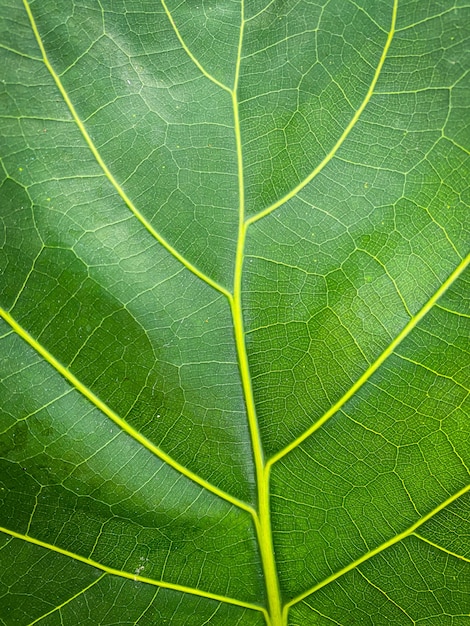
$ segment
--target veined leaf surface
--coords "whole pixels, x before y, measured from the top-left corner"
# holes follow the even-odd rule
[[[468,357],[468,136],[468,3],[412,0],[57,0],[1,0],[1,220],[0,623],[7,625],[148,624],[246,626],[468,624],[470,611]]]

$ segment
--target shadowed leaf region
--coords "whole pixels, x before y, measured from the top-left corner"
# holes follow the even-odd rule
[[[135,0],[131,1],[0,0],[0,492],[0,625],[267,626],[395,625],[464,626],[470,614],[469,284],[469,8],[466,3],[411,0]]]

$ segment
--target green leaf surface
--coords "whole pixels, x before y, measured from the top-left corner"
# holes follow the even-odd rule
[[[470,558],[469,285],[469,6],[461,0],[109,0],[0,0],[0,273],[0,625],[320,626],[383,625],[464,626],[470,622]]]

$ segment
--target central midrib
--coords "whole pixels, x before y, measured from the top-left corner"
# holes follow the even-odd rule
[[[265,581],[269,615],[269,626],[286,626],[289,604],[282,608],[278,576],[275,560],[270,511],[270,470],[277,458],[265,463],[252,388],[244,331],[242,303],[242,274],[246,236],[249,226],[278,208],[295,195],[322,170],[335,154],[354,126],[372,96],[392,41],[395,28],[398,0],[393,0],[392,17],[389,33],[371,84],[363,101],[340,138],[327,156],[312,173],[288,194],[260,213],[245,220],[245,199],[242,145],[237,95],[244,27],[244,0],[241,0],[241,23],[234,86],[231,92],[233,106],[234,126],[236,143],[239,195],[239,226],[235,264],[233,296],[229,298],[233,321],[236,347],[252,445],[256,477],[258,501],[258,513],[253,515],[255,523]]]
[[[257,513],[247,506],[240,507],[252,514],[256,530],[265,580],[269,611],[268,626],[283,626],[287,620],[287,609],[293,602],[286,605],[283,616],[276,564],[274,554],[270,509],[269,476],[271,467],[279,459],[275,457],[265,462],[262,447],[254,400],[246,348],[242,306],[242,273],[246,235],[249,226],[278,208],[294,196],[321,171],[334,155],[354,125],[372,95],[393,36],[397,7],[397,0],[393,2],[392,25],[379,63],[365,99],[348,126],[329,154],[309,176],[284,197],[260,213],[245,220],[245,206],[242,147],[237,94],[244,26],[244,0],[241,0],[241,21],[234,87],[231,89],[210,76],[187,49],[163,0],[162,4],[183,47],[206,77],[230,94],[233,106],[234,128],[237,152],[239,196],[239,224],[234,277],[233,294],[203,273],[173,248],[168,241],[155,231],[133,204],[108,169],[87,133],[59,79],[49,62],[35,25],[27,0],[23,0],[46,65],[51,73],[85,139],[102,169],[123,200],[147,230],[178,260],[189,270],[209,285],[227,297],[231,310],[241,379],[252,445],[257,486],[258,506]]]
[[[245,22],[244,17],[244,0],[241,1],[241,21],[234,84],[231,94],[233,111],[237,161],[239,204],[239,224],[235,264],[233,294],[229,299],[233,323],[237,355],[252,447],[257,488],[258,510],[253,516],[256,530],[265,582],[269,616],[269,626],[283,626],[282,608],[277,569],[275,561],[271,523],[269,485],[269,470],[265,464],[252,387],[245,338],[242,304],[242,275],[245,243],[248,224],[245,220],[245,195],[242,144],[237,93]]]

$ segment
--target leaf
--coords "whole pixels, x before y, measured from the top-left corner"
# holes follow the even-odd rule
[[[468,357],[468,113],[468,6],[461,2],[406,0],[249,0],[66,2],[2,0],[1,25],[1,239],[0,624],[111,624],[234,625],[467,624],[470,611]]]

